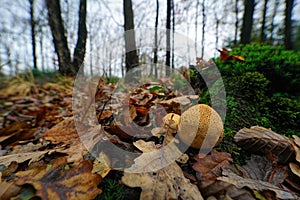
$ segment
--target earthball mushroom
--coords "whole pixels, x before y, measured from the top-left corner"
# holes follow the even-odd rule
[[[206,149],[211,149],[222,141],[224,132],[223,123],[221,118],[215,110],[209,106],[205,104],[198,104],[191,107],[186,110],[182,114],[180,118],[180,122],[178,128],[178,133],[180,138],[185,144],[189,145],[194,148],[201,149],[199,148]]]

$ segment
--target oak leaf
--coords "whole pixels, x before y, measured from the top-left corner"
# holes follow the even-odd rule
[[[26,171],[21,171],[16,173],[16,184],[20,186],[26,184],[31,184],[37,190],[36,195],[44,199],[93,199],[102,191],[96,187],[101,181],[101,176],[96,174],[91,174],[92,168],[92,164],[88,161],[83,161],[73,168],[69,169],[65,168],[67,162],[65,158],[58,158],[53,164],[50,170],[47,169],[47,166],[39,166]]]
[[[238,143],[241,146],[248,151],[255,154],[265,154],[271,152],[278,157],[278,162],[285,163],[291,158],[294,152],[293,145],[291,141],[287,137],[274,132],[272,130],[262,127],[257,126],[253,126],[250,129],[246,128],[241,129],[234,137],[234,141]]]
[[[162,162],[171,162],[170,158],[175,160],[172,154],[180,153],[174,143],[170,143],[170,148],[158,151],[159,147],[152,142],[144,142],[142,139],[134,143],[135,146],[144,152],[142,155],[135,159],[135,164],[130,168],[125,170],[124,175],[122,178],[122,182],[126,185],[132,187],[141,187],[142,189],[140,199],[146,200],[149,199],[165,200],[166,199],[192,199],[199,200],[203,199],[196,185],[193,185],[184,175],[180,167],[174,161],[170,164],[161,169]],[[136,173],[138,172],[144,172],[142,173]]]

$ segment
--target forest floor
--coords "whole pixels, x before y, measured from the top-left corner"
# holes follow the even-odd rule
[[[183,142],[178,139],[176,143],[172,143],[165,126],[163,118],[167,113],[171,112],[180,114],[181,104],[188,107],[194,105],[198,97],[194,95],[186,96],[174,93],[159,83],[152,82],[137,87],[125,95],[116,93],[116,84],[107,84],[101,79],[97,85],[87,85],[78,93],[74,94],[73,79],[59,76],[55,80],[14,78],[1,80],[0,101],[0,199],[30,199],[36,197],[43,199],[300,199],[300,137],[287,138],[263,127],[246,127],[238,132],[234,139],[239,148],[246,147],[249,157],[244,164],[236,163],[231,152],[222,152],[222,148],[217,147],[205,155],[199,154],[199,150],[187,147],[179,158],[160,169],[150,172],[164,160],[168,160],[168,151],[162,150],[167,141],[171,144],[174,151],[181,151],[176,147]],[[147,152],[153,152],[158,150],[164,151],[160,156],[145,156]],[[166,131],[165,137],[154,135],[156,128],[160,131]],[[79,93],[88,94],[92,86],[96,88],[96,92],[90,94],[90,98]],[[95,116],[90,117],[87,111],[92,104]],[[85,116],[85,124],[78,124],[78,118]],[[142,173],[130,173],[130,169],[138,170],[143,169]],[[163,81],[170,85],[174,84],[170,78]],[[225,132],[225,138],[220,145],[228,145]],[[118,113],[128,107],[130,112]],[[111,144],[123,153],[111,149]]]

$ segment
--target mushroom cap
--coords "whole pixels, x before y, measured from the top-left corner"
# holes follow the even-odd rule
[[[214,109],[209,106],[205,104],[198,104],[191,107],[182,113],[180,120],[180,123],[178,129],[178,133],[180,138],[185,144],[189,145],[194,148],[200,149],[211,149],[222,141],[224,131],[222,119],[219,115]]]

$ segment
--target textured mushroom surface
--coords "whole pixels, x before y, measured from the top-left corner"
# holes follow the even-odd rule
[[[178,132],[179,136],[184,143],[194,148],[200,149],[211,149],[215,146],[220,143],[223,137],[224,128],[223,127],[223,123],[220,116],[214,109],[207,105],[203,104],[198,104],[191,107],[182,113],[180,120]]]

